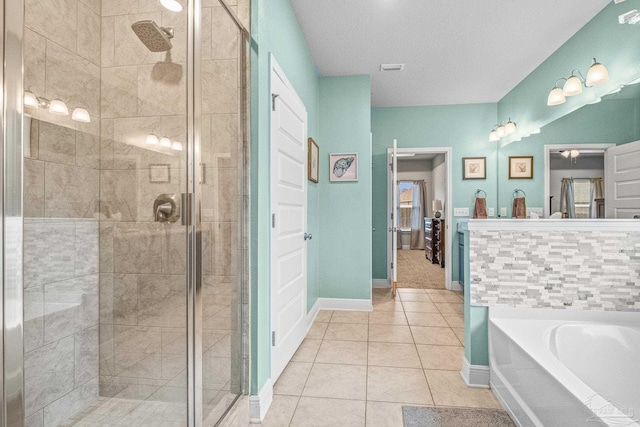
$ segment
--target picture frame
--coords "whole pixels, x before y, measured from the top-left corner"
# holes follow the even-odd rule
[[[509,156],[509,179],[533,179],[533,156]]]
[[[149,182],[154,183],[170,183],[170,164],[149,164]]]
[[[482,179],[486,179],[486,157],[466,157],[462,159],[463,163],[463,180]]]
[[[357,153],[331,153],[329,156],[329,174],[331,182],[349,182],[358,181],[358,157]]]
[[[319,148],[316,142],[312,138],[308,138],[308,180],[313,182],[318,183],[319,175]]]

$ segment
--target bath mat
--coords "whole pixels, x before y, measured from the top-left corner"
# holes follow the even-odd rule
[[[513,427],[515,426],[505,411],[496,409],[443,408],[423,407],[403,406],[403,427]]]

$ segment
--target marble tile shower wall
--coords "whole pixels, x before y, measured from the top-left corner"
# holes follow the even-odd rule
[[[24,343],[25,409],[27,426],[54,426],[98,397],[98,240],[99,170],[100,140],[99,136],[100,112],[100,39],[94,36],[100,33],[100,13],[99,0],[65,0],[51,1],[25,0],[24,59],[24,88],[46,99],[61,99],[72,109],[78,106],[87,109],[92,117],[91,123],[76,123],[68,117],[50,115],[45,109],[26,109],[24,179]]]
[[[640,311],[640,232],[586,232],[502,231],[473,231],[470,237],[471,304],[479,306],[503,306],[589,310]]]

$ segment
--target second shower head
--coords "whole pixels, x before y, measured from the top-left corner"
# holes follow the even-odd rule
[[[174,35],[173,28],[169,27],[159,27],[153,20],[143,20],[133,23],[131,27],[137,36],[148,49],[153,52],[162,52],[170,50],[172,48],[172,44],[170,40]]]

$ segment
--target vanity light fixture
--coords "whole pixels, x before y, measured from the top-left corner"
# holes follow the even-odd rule
[[[550,106],[554,106],[562,104],[566,101],[565,95],[562,89],[558,85],[559,80],[567,80],[565,79],[559,79],[556,83],[553,88],[550,92],[548,96],[547,105]]]
[[[497,128],[497,134],[499,138],[502,138],[506,136],[507,134],[506,129],[504,125],[500,124]]]
[[[592,87],[609,80],[609,76],[608,71],[604,65],[598,62],[593,57],[593,62],[587,73],[586,79],[578,69],[574,69],[569,78],[562,78],[557,80],[553,88],[548,95],[547,105],[552,106],[563,104],[566,100],[566,96],[574,96],[583,92],[583,85],[587,87]],[[562,90],[557,84],[563,80],[565,81]]]
[[[181,12],[183,8],[182,7],[182,6],[178,1],[174,0],[160,0],[160,3],[167,9],[173,12]]]
[[[183,147],[181,142],[178,142],[174,141],[171,146],[172,149],[176,151],[183,151]]]
[[[87,110],[83,108],[75,108],[72,113],[72,117],[71,115],[72,120],[80,122],[87,123],[91,122],[91,119],[89,114]]]
[[[583,89],[583,82],[584,78],[582,78],[580,71],[576,69],[572,71],[572,75],[567,79],[562,89],[565,96],[573,96],[581,94]],[[581,76],[579,77],[573,73],[577,72]]]
[[[146,138],[146,143],[150,145],[158,145],[159,141],[159,138],[154,134],[148,134]]]
[[[497,132],[494,125],[494,129],[490,132],[489,136],[489,140],[490,142],[494,142],[499,141],[500,137],[499,139]]]
[[[509,119],[505,126],[505,130],[507,135],[510,135],[516,132],[517,128],[517,126],[509,117]]]
[[[586,86],[591,87],[600,84],[609,80],[609,74],[607,68],[602,64],[597,62],[595,57],[593,58],[593,62],[587,73],[586,82]]]
[[[30,107],[34,108],[38,108],[39,104],[39,103],[38,99],[34,93],[25,90],[24,95],[24,105]]]
[[[53,99],[49,104],[48,110],[51,114],[58,115],[69,115],[69,113],[68,109],[66,105],[63,101],[57,99]]]
[[[171,148],[172,144],[170,139],[166,137],[162,137],[159,141],[159,145],[163,147],[170,148]]]

